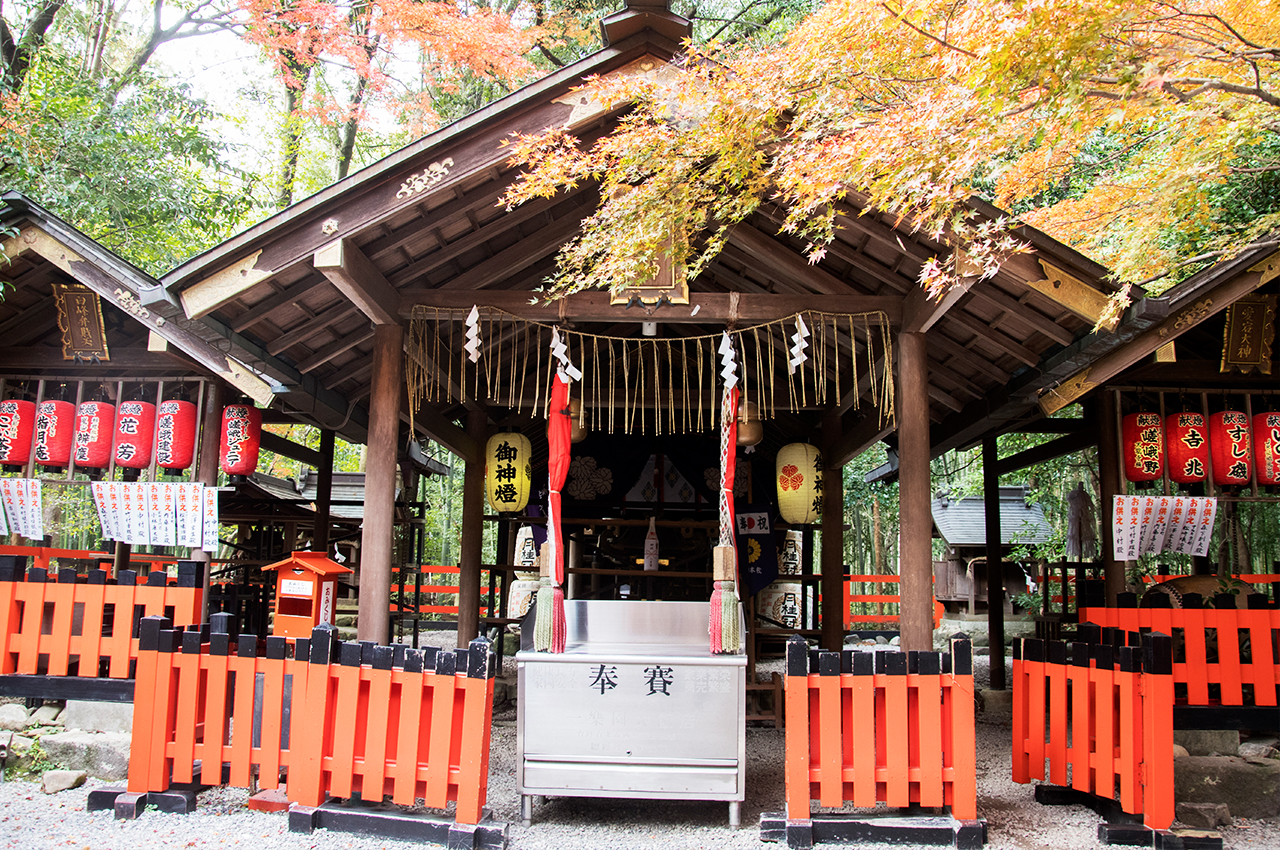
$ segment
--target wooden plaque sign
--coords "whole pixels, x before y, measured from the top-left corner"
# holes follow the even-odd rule
[[[104,324],[99,296],[85,287],[54,283],[53,288],[58,316],[58,323],[62,338],[62,352],[64,360],[91,359],[95,357],[101,361],[109,361],[110,357],[105,335]]]
[[[1256,368],[1262,374],[1271,374],[1271,350],[1275,329],[1276,296],[1244,296],[1228,308],[1224,333],[1224,341],[1220,371],[1224,373],[1237,369],[1245,374]]]

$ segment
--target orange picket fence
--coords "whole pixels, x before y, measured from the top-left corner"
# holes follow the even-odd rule
[[[1217,608],[1204,608],[1198,594],[1185,594],[1181,608],[1091,607],[1080,608],[1081,639],[1093,643],[1100,642],[1099,629],[1111,628],[1126,632],[1158,632],[1173,636],[1174,655],[1172,669],[1177,702],[1195,706],[1277,706],[1280,681],[1280,607],[1270,607],[1263,596],[1246,596],[1251,605],[1260,606],[1236,610],[1234,597],[1223,598]]]
[[[423,584],[419,585],[407,583],[391,585],[392,596],[391,613],[414,612],[418,614],[442,614],[457,618],[460,568],[456,566],[436,565],[422,565],[420,569],[423,576],[440,575],[453,577],[451,581],[446,578],[444,583]],[[438,600],[428,603],[414,598],[415,592],[419,595],[453,595],[453,604],[435,604]],[[480,611],[480,617],[490,616],[489,606],[484,603],[485,596],[482,592]],[[489,570],[481,569],[481,588],[487,587]],[[402,604],[398,599],[398,594],[403,594],[406,600]]]
[[[292,659],[285,638],[269,637],[260,656],[257,636],[223,634],[217,619],[211,630],[171,630],[166,620],[150,617],[142,623],[127,791],[138,794],[168,791],[172,783],[220,784],[225,767],[232,786],[278,788],[285,770],[287,798],[304,806],[320,806],[328,797],[379,800],[388,794],[397,805],[412,806],[418,798],[437,810],[456,800],[456,823],[477,824],[486,799],[495,663],[485,639],[473,641],[469,649],[452,651],[337,642],[332,626],[315,628],[311,638],[296,640]]]
[[[896,629],[899,623],[899,611],[900,596],[897,586],[900,582],[900,575],[846,574],[844,584],[844,603],[845,621],[844,626],[846,631],[857,631],[860,623],[864,626],[883,625]],[[937,628],[945,612],[944,605],[935,599],[934,604],[934,627]],[[866,613],[866,609],[873,604],[879,609],[874,613]],[[892,611],[884,611],[885,605],[892,606]],[[875,592],[865,592],[870,584]]]
[[[1174,817],[1173,761],[1173,685],[1170,637],[1152,633],[1142,636],[1142,647],[1022,639],[1013,644],[1013,682],[1012,779],[1020,783],[1043,780],[1109,801],[1117,796],[1122,811],[1143,817],[1144,826],[1156,830],[1168,829]]]
[[[892,807],[948,806],[956,820],[976,819],[976,770],[974,692],[971,643],[966,639],[953,639],[950,652],[810,652],[803,638],[793,637],[787,642],[786,714],[786,794],[788,819],[808,819],[812,799],[824,807],[840,807],[847,801],[858,807],[873,807],[880,801]]]
[[[163,571],[152,572],[141,581],[134,571],[122,571],[113,583],[104,570],[91,570],[87,576],[80,576],[71,568],[60,569],[54,581],[44,567],[25,568],[25,558],[9,557],[0,566],[0,675],[14,674],[128,679],[131,675],[130,664],[137,656],[137,624],[143,616],[162,615],[182,624],[197,623],[201,617],[203,564],[193,561],[178,561],[178,577],[172,584]]]

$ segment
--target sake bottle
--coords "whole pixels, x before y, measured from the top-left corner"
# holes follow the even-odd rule
[[[659,563],[659,553],[658,538],[656,530],[655,518],[651,517],[648,531],[645,538],[643,554],[643,569],[646,571],[657,571]]]

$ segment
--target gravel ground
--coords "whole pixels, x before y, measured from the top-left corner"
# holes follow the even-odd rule
[[[496,821],[508,823],[512,850],[598,850],[672,850],[676,848],[761,848],[785,846],[760,842],[758,824],[761,812],[781,810],[784,797],[783,732],[754,727],[747,731],[747,791],[742,813],[743,828],[734,832],[727,827],[727,804],[691,801],[667,802],[569,798],[552,798],[535,807],[532,827],[520,825],[515,762],[516,730],[512,708],[495,716],[491,751],[488,802]],[[0,847],[134,850],[138,848],[249,848],[253,850],[339,850],[397,850],[417,845],[321,830],[309,835],[289,834],[285,815],[254,813],[244,808],[246,790],[221,788],[202,794],[195,815],[169,815],[150,810],[134,821],[116,821],[110,812],[85,812],[88,786],[51,796],[44,795],[36,782],[0,783]],[[980,717],[977,728],[979,816],[988,819],[991,850],[1063,850],[1100,847],[1097,837],[1098,816],[1081,806],[1047,807],[1034,803],[1032,787],[1010,782],[1010,724]],[[1221,830],[1227,850],[1274,850],[1280,847],[1280,819],[1237,821]],[[985,657],[978,656],[975,665],[980,687],[986,678]],[[507,660],[503,674],[514,676],[514,662]],[[866,845],[872,850],[889,850],[889,845]]]

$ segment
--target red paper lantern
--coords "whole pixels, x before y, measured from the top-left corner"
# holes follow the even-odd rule
[[[1234,486],[1248,484],[1251,479],[1251,452],[1250,423],[1246,413],[1238,411],[1222,411],[1210,415],[1209,424],[1214,484],[1220,486]]]
[[[35,404],[31,401],[19,399],[9,399],[0,403],[0,464],[11,465],[24,465],[29,462],[33,440],[36,415]]]
[[[116,465],[128,469],[144,469],[150,467],[155,433],[155,405],[145,401],[124,401],[119,408],[115,431],[115,448],[114,453]]]
[[[226,407],[223,412],[220,448],[220,467],[227,475],[249,475],[255,471],[259,454],[261,434],[261,411],[252,405],[234,404]]]
[[[1257,469],[1257,481],[1258,485],[1271,486],[1280,484],[1280,412],[1254,414],[1253,421],[1254,458]]]
[[[49,399],[41,402],[37,410],[35,429],[35,454],[37,462],[44,466],[63,467],[69,465],[74,434],[75,406],[69,401]]]
[[[1168,415],[1165,421],[1165,450],[1167,458],[1169,479],[1174,483],[1189,484],[1203,482],[1207,475],[1209,452],[1208,430],[1203,414],[1194,412],[1181,412]]]
[[[156,432],[156,458],[158,467],[173,470],[184,470],[190,466],[194,458],[197,423],[196,405],[190,401],[175,399],[162,402],[158,412]]]
[[[76,466],[101,469],[109,466],[112,452],[116,415],[115,406],[107,402],[95,401],[81,402],[77,411],[74,454]]]
[[[1153,481],[1160,478],[1163,471],[1164,444],[1161,417],[1156,413],[1131,413],[1123,419],[1122,440],[1125,474],[1128,481],[1139,482]]]

